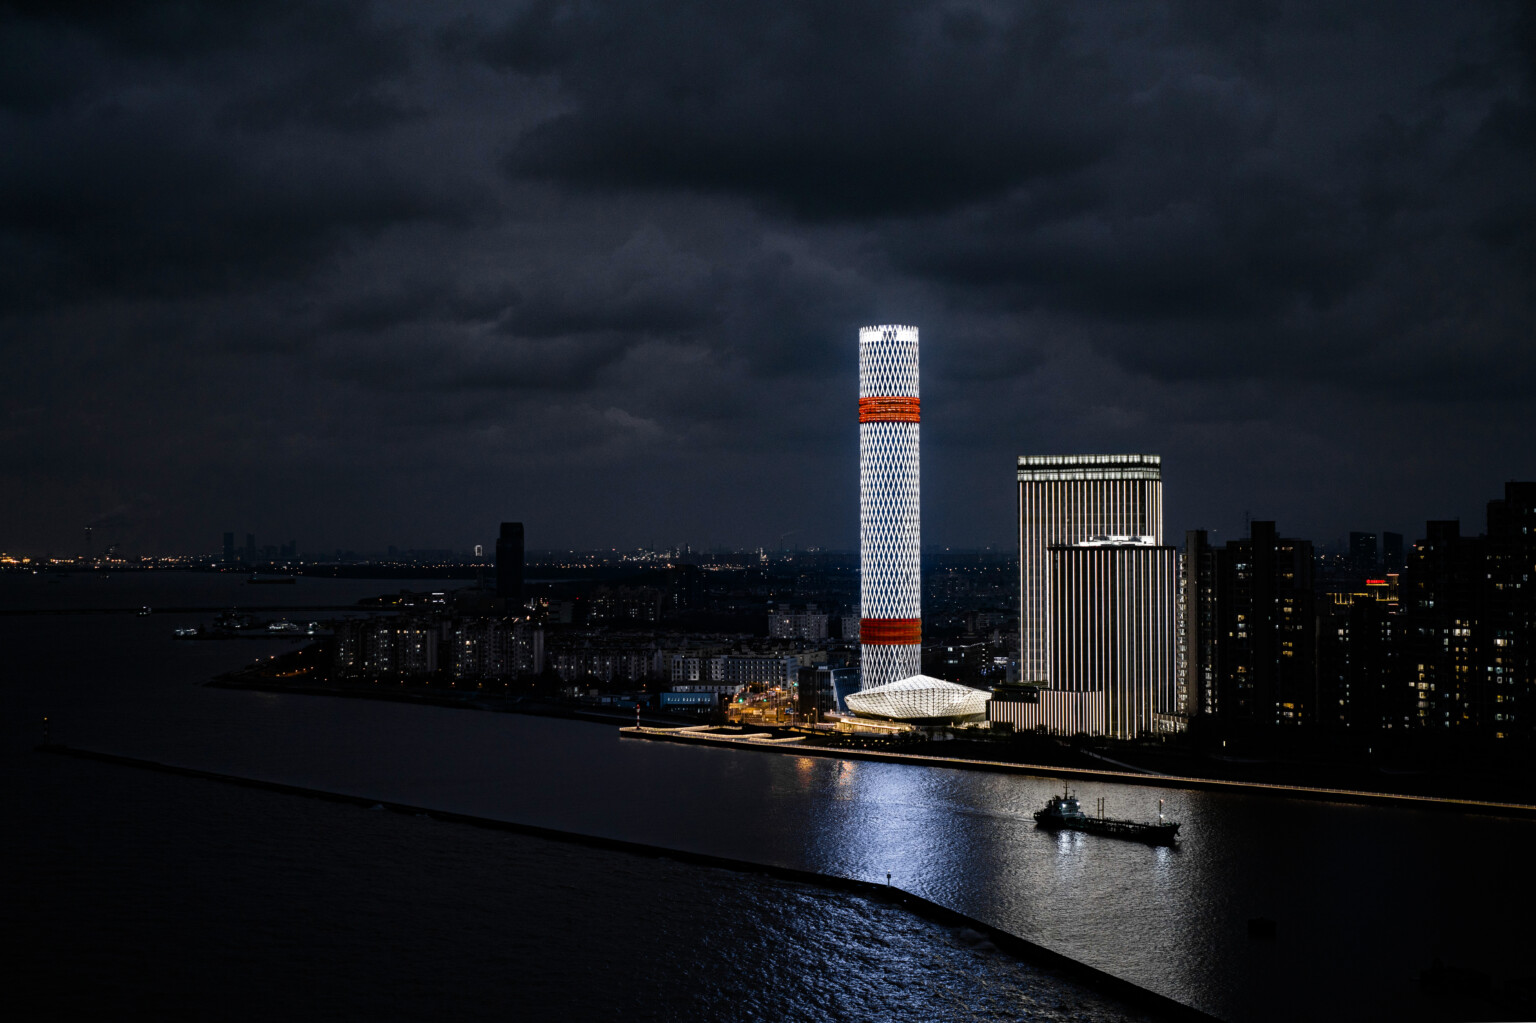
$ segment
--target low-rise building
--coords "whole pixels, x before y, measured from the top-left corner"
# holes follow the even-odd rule
[[[783,612],[769,616],[769,634],[771,638],[786,639],[798,639],[812,641],[823,641],[830,638],[830,616],[824,613],[812,612]]]

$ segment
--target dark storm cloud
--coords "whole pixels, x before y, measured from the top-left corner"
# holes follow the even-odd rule
[[[404,323],[433,322],[485,323],[497,320],[520,296],[517,289],[508,284],[472,289],[441,278],[433,280],[390,281],[383,285],[362,286],[341,294],[320,318],[319,332],[357,332],[373,334]]]
[[[1117,345],[1118,324],[1176,324],[1209,341],[1168,365],[1173,373],[1274,371],[1298,352],[1289,333],[1308,320],[1335,346],[1353,341],[1348,322],[1323,322],[1357,292],[1379,285],[1386,265],[1406,248],[1468,237],[1490,250],[1530,251],[1532,208],[1518,176],[1530,173],[1529,61],[1495,41],[1499,10],[1480,11],[1484,24],[1437,25],[1427,9],[1361,8],[1350,17],[1303,7],[1183,4],[1086,10],[1079,5],[856,5],[690,6],[667,18],[624,5],[538,3],[493,32],[460,24],[447,37],[500,69],[556,79],[572,108],[516,139],[503,162],[509,172],[614,190],[644,188],[733,193],[801,217],[872,223],[893,266],[926,282],[1016,310],[1051,308],[1108,323],[1101,343],[1139,369],[1156,370],[1144,344]],[[1452,66],[1435,79],[1431,71],[1444,27],[1463,31]],[[1210,322],[1274,342],[1234,346]],[[1376,56],[1377,66],[1331,66]],[[1413,289],[1384,299],[1415,304]]]
[[[316,154],[296,173],[279,159],[260,161],[227,146],[209,145],[164,122],[108,111],[74,120],[64,131],[55,125],[24,134],[0,161],[0,245],[16,255],[21,272],[5,287],[18,301],[55,302],[100,291],[162,296],[248,285],[254,278],[292,275],[310,268],[354,232],[366,233],[418,219],[461,219],[470,214],[463,198],[434,192],[430,185],[359,167],[346,157]]]
[[[1167,320],[1246,319],[1275,314],[1297,299],[1324,306],[1352,288],[1368,270],[1369,251],[1348,220],[1352,214],[1325,196],[1305,195],[1293,186],[1269,192],[1263,179],[1228,182],[1221,194],[1192,195],[1151,211],[1112,211],[1103,203],[1079,217],[1057,217],[1031,228],[1019,225],[1032,219],[1028,208],[1015,212],[1007,203],[991,208],[964,231],[934,232],[914,225],[896,247],[903,266],[925,277],[959,287],[997,290],[1021,307],[1052,306],[1100,319],[1146,323]]]
[[[682,334],[718,322],[725,283],[722,273],[705,262],[676,251],[665,238],[653,231],[638,231],[596,265],[577,267],[567,264],[557,270],[525,277],[524,292],[508,305],[498,327],[506,333],[524,337],[544,338],[596,332],[623,332],[639,338],[649,334]]]
[[[943,209],[1000,193],[1024,180],[1080,168],[1101,155],[1108,142],[1101,129],[1104,66],[1075,49],[1053,5],[1039,5],[997,21],[978,10],[872,0],[859,3],[679,4],[669,14],[630,4],[583,6],[539,2],[499,30],[480,36],[475,51],[492,66],[523,74],[554,76],[578,106],[519,139],[504,161],[510,172],[606,187],[674,187],[749,193],[804,216],[833,219]],[[462,25],[447,38],[461,47],[473,29]]]
[[[1413,528],[1413,517],[1475,509],[1502,478],[1533,474],[1536,241],[1536,15],[1519,3],[993,3],[977,0],[745,3],[479,2],[406,9],[360,1],[167,3],[0,3],[0,341],[17,381],[0,417],[0,544],[39,543],[88,522],[148,545],[200,546],[227,527],[341,546],[482,542],[482,527],[515,512],[548,544],[764,542],[793,527],[803,543],[853,543],[854,446],[850,406],[860,324],[911,321],[923,328],[926,534],[939,542],[996,542],[1010,533],[1009,461],[1021,452],[1095,448],[1163,451],[1169,470],[1170,522],[1232,523],[1246,509],[1306,529]]]
[[[136,5],[39,5],[7,20],[4,47],[14,59],[0,89],[0,104],[12,108],[0,154],[0,251],[17,257],[3,287],[13,301],[48,304],[99,292],[168,295],[245,286],[255,279],[304,272],[353,235],[419,219],[464,219],[476,198],[322,141],[291,138],[269,144],[248,135],[300,124],[344,135],[387,124],[403,108],[378,90],[410,67],[404,36],[371,28],[362,5],[164,4]],[[60,75],[59,67],[80,67],[77,75]]]

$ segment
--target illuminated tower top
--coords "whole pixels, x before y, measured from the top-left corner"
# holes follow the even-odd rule
[[[885,325],[862,328],[860,332],[860,401],[886,397],[919,399],[919,329],[912,326]]]

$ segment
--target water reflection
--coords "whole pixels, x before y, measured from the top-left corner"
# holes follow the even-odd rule
[[[621,740],[609,726],[361,701],[264,695],[193,687],[189,683],[224,669],[233,653],[217,644],[173,644],[163,634],[173,622],[127,616],[104,622],[90,647],[79,645],[71,619],[10,619],[5,635],[13,679],[4,724],[15,747],[37,741],[33,723],[51,711],[65,741],[156,759],[878,881],[888,872],[906,888],[1227,1018],[1276,1019],[1310,1015],[1414,1019],[1432,1015],[1412,977],[1435,957],[1503,977],[1521,976],[1528,943],[1510,938],[1510,921],[1536,917],[1536,885],[1522,855],[1536,835],[1530,822],[1129,786],[1085,785],[1079,795],[1089,806],[1102,797],[1110,816],[1150,818],[1160,796],[1182,826],[1177,850],[1035,827],[1031,816],[1060,785],[1059,780]],[[1277,920],[1277,939],[1263,944],[1247,937],[1246,920],[1256,915]],[[1479,897],[1436,880],[1447,877],[1475,878]]]

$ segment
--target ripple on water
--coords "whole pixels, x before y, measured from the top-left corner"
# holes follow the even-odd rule
[[[260,1019],[329,1015],[344,1018],[617,1018],[729,1020],[1121,1020],[1147,1017],[1115,999],[1003,953],[975,929],[937,925],[890,904],[789,882],[199,781],[53,757],[33,757],[24,762],[31,803],[27,841],[10,845],[4,892],[14,929],[31,937],[15,966],[21,995],[43,996],[63,1014],[104,1015],[123,1007],[161,1017]]]

